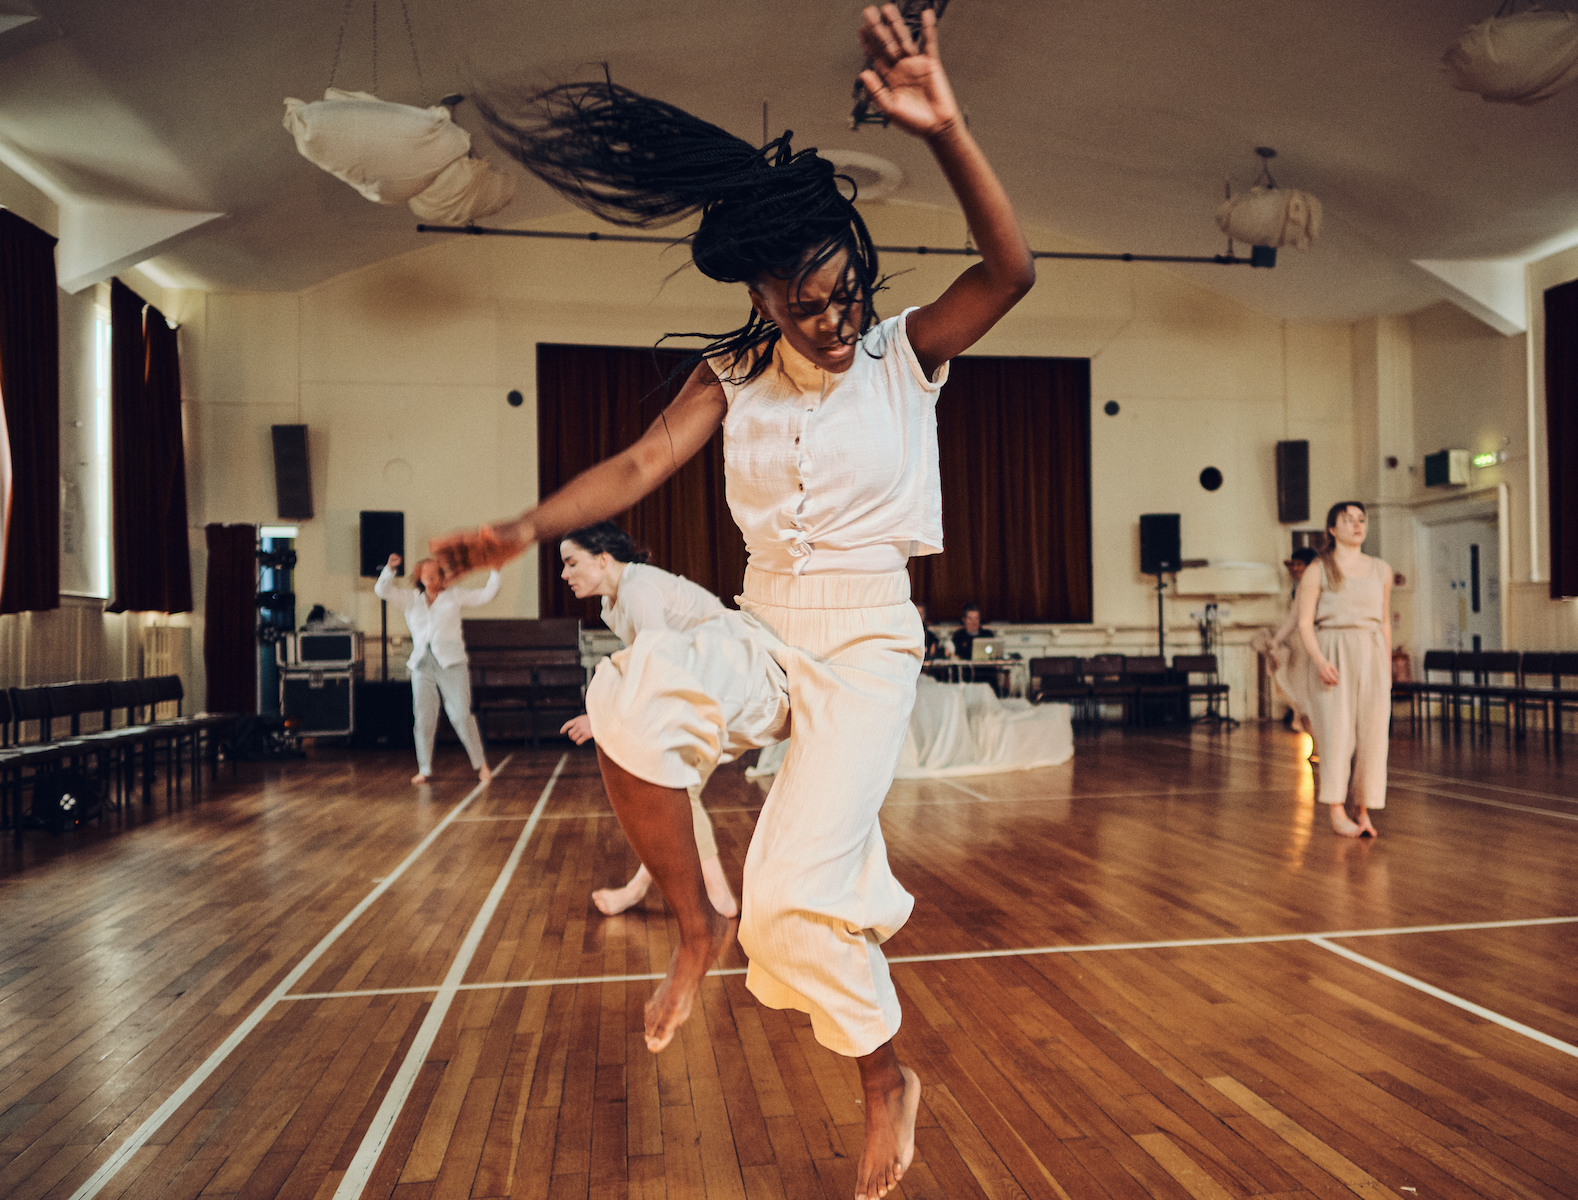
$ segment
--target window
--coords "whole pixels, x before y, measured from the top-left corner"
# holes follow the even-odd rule
[[[103,288],[62,303],[62,341],[68,348],[63,365],[61,407],[61,589],[63,593],[107,599],[110,588],[110,368],[111,322]]]

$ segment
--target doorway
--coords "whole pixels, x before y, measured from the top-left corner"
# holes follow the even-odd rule
[[[1472,651],[1501,649],[1501,579],[1498,517],[1493,513],[1426,525],[1429,544],[1429,647],[1449,650]]]

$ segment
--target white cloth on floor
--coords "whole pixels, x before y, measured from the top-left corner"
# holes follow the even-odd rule
[[[1070,705],[1059,703],[1033,705],[1023,699],[999,699],[987,683],[945,684],[921,675],[906,740],[895,774],[897,780],[992,774],[1054,766],[1069,761],[1074,753]],[[756,763],[745,772],[755,779],[776,774],[788,749],[782,744],[762,750]]]

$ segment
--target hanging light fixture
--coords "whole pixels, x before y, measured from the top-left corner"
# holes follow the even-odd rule
[[[1505,0],[1494,17],[1466,29],[1442,56],[1442,67],[1456,89],[1478,93],[1486,102],[1531,105],[1547,99],[1578,79],[1578,16],[1571,12],[1542,10],[1536,5],[1522,12],[1513,12],[1513,0]]]
[[[1256,154],[1262,159],[1261,176],[1249,191],[1233,197],[1230,187],[1228,197],[1216,212],[1217,225],[1232,240],[1247,242],[1253,246],[1276,248],[1290,245],[1300,250],[1308,250],[1321,231],[1322,207],[1318,199],[1306,192],[1279,188],[1269,170],[1269,162],[1277,153],[1271,147],[1256,147]]]
[[[446,96],[441,104],[425,108],[382,100],[377,97],[377,0],[372,1],[372,93],[335,88],[346,26],[356,0],[346,0],[325,99],[309,103],[292,97],[285,100],[284,127],[291,133],[302,156],[378,204],[406,203],[420,219],[465,226],[504,208],[514,198],[515,181],[472,152],[470,135],[453,122],[451,108],[463,99],[458,95]],[[406,33],[420,91],[426,89],[405,0],[400,0]]]

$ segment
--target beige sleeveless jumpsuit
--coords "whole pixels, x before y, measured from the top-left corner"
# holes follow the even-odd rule
[[[1391,697],[1391,667],[1384,634],[1383,587],[1377,559],[1367,556],[1370,567],[1367,577],[1347,577],[1335,592],[1323,579],[1314,619],[1316,640],[1325,658],[1339,671],[1339,683],[1333,688],[1322,683],[1316,663],[1301,655],[1304,697],[1308,700],[1314,739],[1320,756],[1319,802],[1342,805],[1347,795],[1351,776],[1354,799],[1368,809],[1384,808],[1385,802]]]

